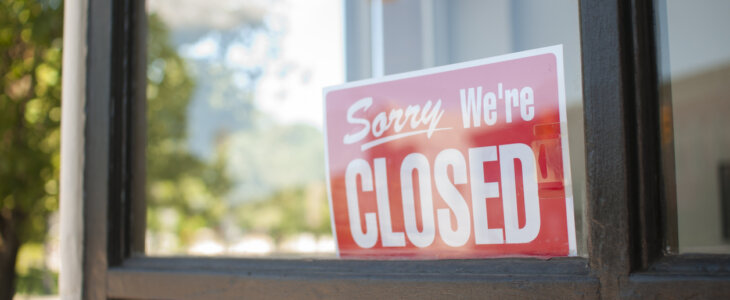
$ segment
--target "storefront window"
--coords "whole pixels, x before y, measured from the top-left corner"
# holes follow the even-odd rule
[[[416,70],[558,44],[563,44],[572,183],[575,207],[578,253],[585,255],[585,240],[582,222],[585,199],[585,172],[579,19],[577,1],[478,1],[474,0],[316,1],[194,1],[148,0],[148,50],[147,211],[146,255],[211,255],[244,256],[259,255],[331,257],[336,253],[331,232],[324,172],[324,148],[322,125],[322,88],[350,81]]]
[[[676,182],[676,195],[678,223],[679,252],[730,253],[730,133],[728,135],[730,106],[727,95],[730,91],[730,38],[724,32],[730,25],[730,21],[726,16],[730,8],[730,1],[708,1],[692,2],[667,0],[656,2],[659,16],[659,45],[662,92],[670,101],[661,110],[663,135],[668,136],[666,148],[673,147]]]

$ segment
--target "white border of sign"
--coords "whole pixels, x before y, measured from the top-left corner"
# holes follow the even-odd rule
[[[332,194],[330,182],[326,104],[328,92],[385,82],[399,80],[449,71],[484,65],[540,55],[545,54],[555,54],[556,60],[558,81],[559,113],[561,132],[561,143],[563,164],[564,182],[569,249],[569,256],[577,256],[577,250],[573,198],[572,181],[568,137],[567,114],[563,54],[563,44],[523,51],[465,62],[424,69],[351,82],[340,85],[323,88],[323,125],[325,149],[324,148],[328,200],[330,207],[330,215],[335,245],[339,245],[337,239],[332,202]],[[340,257],[339,246],[337,247],[337,256]]]

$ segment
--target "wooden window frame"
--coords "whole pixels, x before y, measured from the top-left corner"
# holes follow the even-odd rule
[[[676,243],[676,209],[670,177],[673,171],[662,159],[671,149],[662,148],[659,126],[659,107],[667,102],[659,91],[653,2],[637,0],[580,0],[580,9],[587,186],[586,221],[588,258],[562,258],[546,260],[522,258],[480,260],[390,261],[292,260],[213,258],[155,258],[135,254],[144,252],[145,206],[144,200],[145,166],[145,45],[146,16],[143,1],[131,0],[88,0],[86,79],[86,108],[83,181],[84,234],[83,251],[83,299],[125,298],[206,299],[271,298],[444,298],[453,296],[483,298],[607,298],[630,297],[686,298],[698,295],[708,298],[730,295],[730,255],[677,255],[668,250]]]

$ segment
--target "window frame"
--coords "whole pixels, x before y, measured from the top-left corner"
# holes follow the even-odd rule
[[[146,14],[143,0],[88,0],[86,76],[86,88],[83,185],[84,233],[83,299],[129,298],[222,299],[247,297],[262,298],[386,297],[409,298],[452,296],[530,298],[603,298],[636,297],[684,298],[699,295],[710,298],[730,295],[730,255],[677,255],[667,250],[676,240],[676,224],[671,217],[676,211],[668,177],[674,175],[661,158],[672,149],[662,148],[659,124],[659,108],[667,99],[659,90],[653,1],[635,0],[579,0],[583,82],[587,188],[586,221],[588,257],[558,258],[554,259],[516,258],[481,260],[402,261],[294,260],[213,258],[159,258],[140,256],[144,251],[145,212],[144,191],[145,156]]]

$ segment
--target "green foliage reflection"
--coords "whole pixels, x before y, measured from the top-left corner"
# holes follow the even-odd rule
[[[189,244],[192,240],[196,230],[205,227],[217,227],[226,208],[222,197],[229,190],[230,182],[224,175],[224,162],[219,154],[213,163],[207,163],[192,155],[187,148],[187,110],[195,84],[185,62],[171,45],[168,32],[164,25],[155,15],[149,16],[147,110],[147,164],[148,218],[147,229],[152,234],[169,233],[172,240],[166,244],[170,251],[177,252],[182,251],[181,246]],[[157,245],[150,245],[153,253]]]
[[[190,249],[203,240],[213,240],[229,248],[248,235],[264,235],[277,244],[302,232],[322,237],[330,234],[330,224],[323,174],[323,144],[321,131],[309,125],[299,124],[279,124],[255,108],[253,97],[255,84],[243,87],[234,83],[237,70],[228,69],[223,62],[204,62],[183,58],[172,45],[169,31],[157,16],[151,15],[149,19],[147,108],[148,112],[147,163],[148,223],[147,251],[152,254],[175,254],[190,253]],[[234,110],[238,118],[237,127],[215,133],[214,150],[210,158],[191,153],[188,132],[188,118],[194,93],[202,91],[210,106],[220,110]],[[247,70],[248,82],[256,82],[260,71]],[[244,31],[261,35],[265,29]]]

